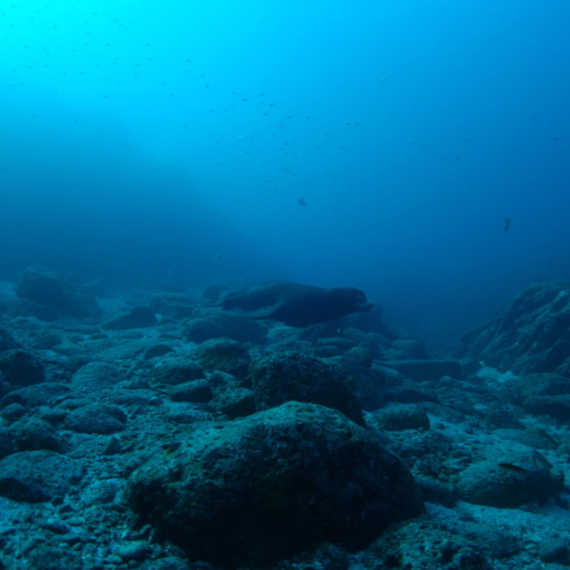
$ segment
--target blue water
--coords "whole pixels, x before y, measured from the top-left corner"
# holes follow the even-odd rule
[[[31,262],[73,273],[80,281],[97,277],[112,283],[135,286],[168,276],[190,286],[283,279],[321,286],[358,286],[385,309],[386,318],[435,343],[454,342],[462,331],[489,318],[520,289],[534,280],[570,277],[570,4],[565,0],[526,1],[502,0],[381,0],[269,2],[265,0],[154,1],[146,0],[7,0],[0,5],[0,278],[10,280]],[[503,231],[503,219],[511,217],[511,230]]]

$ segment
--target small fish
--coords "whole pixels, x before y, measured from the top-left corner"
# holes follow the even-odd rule
[[[307,204],[306,200],[302,197],[301,196],[298,200],[298,202],[301,206],[305,207],[308,207]]]
[[[509,215],[506,215],[503,224],[503,228],[505,232],[509,231],[510,229],[511,224],[511,220]]]
[[[505,463],[498,463],[498,467],[505,470],[513,471],[519,473],[527,473],[527,469],[521,467],[507,462],[503,462]]]
[[[169,457],[172,453],[178,450],[181,446],[181,442],[173,442],[161,445],[161,447],[165,450],[164,453],[164,458],[165,458]]]

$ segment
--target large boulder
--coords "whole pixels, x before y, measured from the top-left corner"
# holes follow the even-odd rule
[[[510,441],[505,443],[491,445],[485,449],[483,457],[470,465],[460,473],[457,488],[460,498],[466,502],[500,508],[516,508],[524,504],[534,502],[542,504],[550,497],[555,496],[564,489],[564,475],[561,469],[553,467],[540,452],[530,447]]]
[[[493,320],[465,334],[463,338],[464,354],[484,361],[488,365],[496,367],[503,371],[508,370],[523,374],[553,372],[570,377],[570,284],[559,282],[540,282],[534,284],[518,295],[507,309]]]
[[[199,346],[196,353],[196,357],[200,365],[205,369],[210,371],[215,370],[228,373],[240,378],[246,375],[248,371],[251,359],[248,352],[239,342],[225,338],[215,338],[203,342]]]
[[[186,340],[190,342],[200,343],[213,338],[218,338],[226,336],[226,332],[224,327],[218,323],[210,319],[200,318],[194,318],[185,323],[183,330],[183,334]]]
[[[286,353],[271,356],[254,361],[250,368],[250,375],[254,392],[257,409],[259,411],[278,406],[289,401],[294,401],[315,403],[339,410],[356,423],[364,425],[363,414],[355,394],[351,390],[340,367],[327,364],[315,358],[297,353]]]
[[[18,388],[40,383],[45,381],[45,370],[44,366],[40,360],[32,354],[17,348],[5,351],[0,354],[0,377],[13,388]]]
[[[43,450],[25,451],[11,454],[0,461],[0,496],[16,502],[37,503],[52,501],[61,503],[63,498],[79,485],[85,474],[85,467],[78,461],[55,452]]]
[[[12,336],[7,330],[0,328],[0,352],[2,352],[13,349],[18,348],[19,344]]]
[[[94,295],[85,289],[81,288],[69,274],[58,274],[51,272],[38,265],[27,267],[19,277],[16,286],[16,293],[19,298],[28,300],[42,307],[46,307],[59,316],[82,319],[100,316],[102,312]],[[39,313],[38,318],[43,317]]]
[[[117,365],[112,363],[99,361],[93,361],[81,366],[78,370],[74,372],[71,381],[71,385],[74,390],[75,394],[87,395],[96,393],[114,387],[119,383],[125,379],[121,368]]]
[[[527,412],[538,415],[549,415],[562,421],[570,421],[570,378],[559,374],[551,373],[532,373],[516,379],[508,384],[509,393],[513,400],[524,408]]]
[[[160,385],[175,386],[187,382],[205,378],[205,372],[198,363],[185,356],[166,356],[157,362],[151,372],[152,382]]]
[[[161,449],[131,475],[128,484],[128,499],[135,513],[158,528],[164,537],[172,541],[185,551],[191,560],[202,560],[223,568],[264,567],[326,541],[338,543],[349,549],[364,548],[391,523],[415,517],[423,512],[423,505],[413,478],[405,464],[385,448],[372,433],[350,421],[341,413],[319,405],[291,402],[246,418],[220,425],[197,428],[183,441],[179,448],[166,456]]]

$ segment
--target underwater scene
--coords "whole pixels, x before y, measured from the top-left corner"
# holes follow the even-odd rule
[[[1,0],[0,21],[0,570],[560,570],[570,567],[570,6],[566,0],[521,1],[505,0],[289,0]]]

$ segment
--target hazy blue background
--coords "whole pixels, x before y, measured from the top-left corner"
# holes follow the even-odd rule
[[[566,0],[523,1],[439,0],[301,0],[168,0],[8,0],[0,5],[0,279],[11,279],[30,262],[72,272],[79,280],[101,277],[110,282],[134,285],[170,276],[190,285],[283,279],[324,286],[358,286],[383,305],[388,321],[409,327],[430,342],[454,342],[461,331],[488,318],[531,280],[570,277],[570,3]],[[501,228],[506,214],[513,218],[510,233]]]

